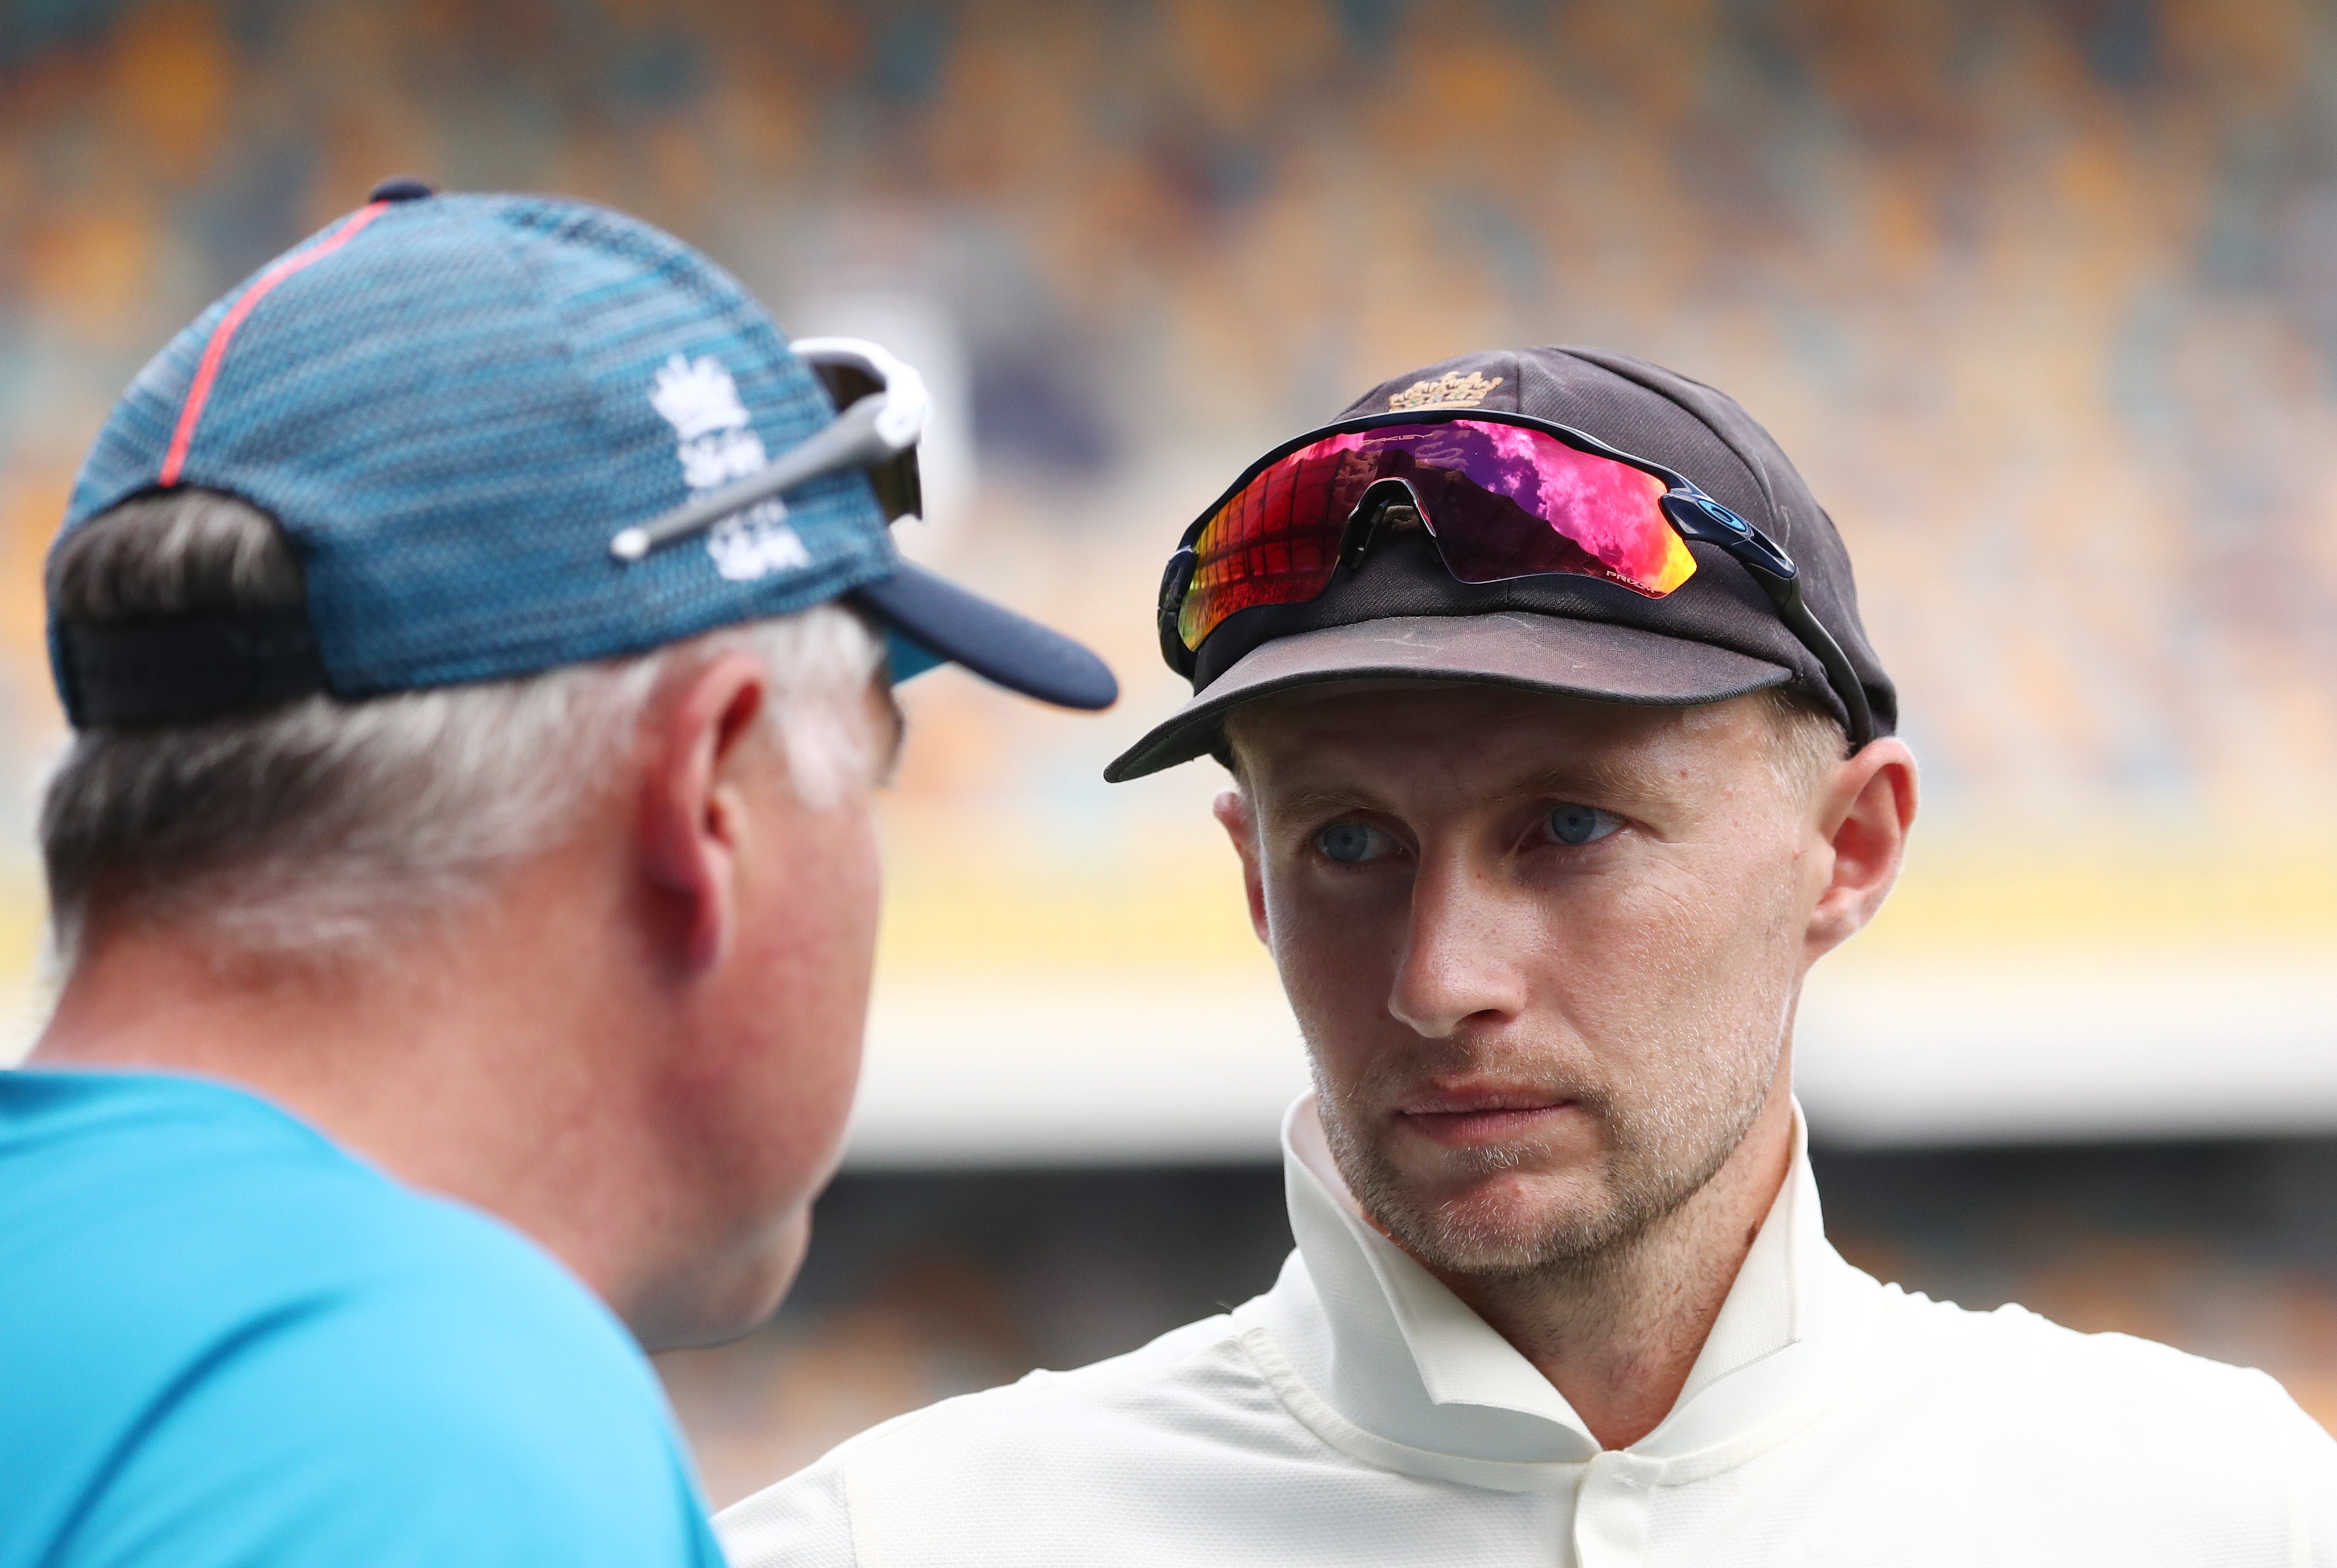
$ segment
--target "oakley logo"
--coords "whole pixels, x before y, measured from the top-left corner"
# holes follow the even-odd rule
[[[677,353],[658,371],[649,397],[654,408],[674,429],[684,482],[693,492],[711,491],[766,467],[768,454],[738,394],[734,379],[719,361],[709,355],[689,360]],[[707,549],[719,574],[728,580],[749,581],[777,571],[810,566],[810,553],[787,521],[786,504],[772,497],[720,521],[708,533]]]
[[[1442,407],[1475,407],[1505,379],[1501,377],[1487,379],[1479,372],[1470,372],[1465,377],[1460,372],[1450,372],[1439,378],[1420,380],[1405,390],[1389,396],[1390,411],[1405,411]]]

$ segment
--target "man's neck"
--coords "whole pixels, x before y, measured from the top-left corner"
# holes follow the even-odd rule
[[[1614,1250],[1526,1276],[1482,1277],[1431,1271],[1532,1363],[1564,1396],[1604,1449],[1626,1447],[1648,1435],[1669,1415],[1792,1166],[1794,1135],[1789,1069],[1783,1065],[1760,1116],[1719,1172],[1677,1210]]]
[[[562,966],[564,985],[532,984],[522,944],[484,939],[474,923],[508,919],[494,908],[476,908],[435,933],[346,961],[223,956],[215,947],[164,926],[131,927],[95,936],[69,977],[29,1066],[171,1071],[220,1080],[261,1096],[403,1181],[492,1212],[535,1237],[622,1311],[637,1255],[653,1245],[654,1154],[614,1111],[637,1086],[611,1081],[611,1008],[580,993],[572,977],[594,971],[582,960]],[[562,927],[556,906],[531,901],[531,923]],[[484,953],[495,954],[494,973],[472,973]]]

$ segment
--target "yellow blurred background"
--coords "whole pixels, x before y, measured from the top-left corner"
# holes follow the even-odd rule
[[[0,840],[0,966],[32,1025],[40,901],[28,844],[30,785],[62,732],[46,683],[38,569],[76,463],[119,388],[200,307],[378,180],[418,174],[447,188],[547,190],[608,202],[706,248],[798,332],[854,332],[889,342],[932,381],[944,417],[927,450],[931,514],[904,547],[1108,653],[1128,695],[1113,715],[1086,721],[1012,702],[944,671],[914,684],[911,759],[887,806],[893,888],[867,1079],[838,1215],[1015,1216],[1024,1241],[953,1254],[898,1219],[904,1275],[860,1258],[842,1220],[803,1305],[727,1359],[682,1359],[675,1382],[720,1493],[917,1398],[1010,1375],[1038,1359],[1126,1348],[1089,1329],[1008,1333],[1066,1170],[1121,1195],[1090,1232],[1089,1253],[1175,1191],[1271,1231],[1276,1112],[1304,1065],[1207,813],[1210,764],[1112,790],[1100,765],[1178,699],[1149,614],[1174,534],[1251,455],[1417,364],[1481,346],[1561,341],[1618,347],[1730,391],[1775,431],[1841,526],[1925,772],[1926,822],[1904,884],[1883,919],[1812,989],[1802,1086],[1814,1128],[1875,1193],[1972,1192],[1973,1214],[2007,1171],[2139,1194],[1950,1244],[1878,1197],[1863,1232],[1875,1267],[2275,1367],[2337,1421],[2337,1261],[2296,1216],[2337,1128],[2337,12],[2306,0],[5,0],[0,5],[0,769],[22,784]],[[2186,1231],[2148,1195],[2200,1182],[2185,1157],[2291,1216]],[[1089,1313],[1124,1337],[1164,1326],[1217,1276]]]

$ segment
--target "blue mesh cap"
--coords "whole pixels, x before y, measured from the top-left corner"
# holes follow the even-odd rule
[[[447,195],[401,181],[278,260],[210,308],[143,368],[110,415],[76,480],[64,531],[142,492],[184,484],[229,492],[268,511],[285,529],[306,570],[306,625],[280,629],[292,644],[309,638],[319,687],[344,697],[499,677],[649,649],[728,624],[787,613],[848,593],[894,632],[895,677],[950,658],[1004,685],[1069,706],[1103,707],[1117,695],[1110,673],[1087,649],[900,560],[867,476],[856,469],[813,480],[703,534],[628,562],[611,558],[611,533],[663,515],[794,446],[836,418],[828,393],[762,308],[726,273],[677,239],[622,215],[573,201],[525,196]],[[169,688],[184,644],[90,657],[52,614],[50,648],[60,693],[76,725],[181,715]],[[279,652],[266,626],[218,630],[245,654]],[[282,696],[259,679],[243,702]],[[88,700],[102,674],[109,698]]]

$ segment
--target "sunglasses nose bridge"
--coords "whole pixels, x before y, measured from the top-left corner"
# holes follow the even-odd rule
[[[1339,560],[1350,571],[1359,569],[1384,521],[1397,509],[1408,509],[1419,524],[1433,536],[1435,531],[1429,512],[1410,480],[1390,475],[1375,481],[1366,488],[1349,514],[1340,537]]]

